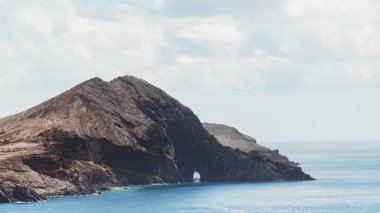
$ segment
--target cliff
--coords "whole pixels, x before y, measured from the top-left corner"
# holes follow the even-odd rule
[[[257,143],[255,139],[240,132],[236,129],[232,127],[225,125],[221,124],[203,123],[204,128],[212,135],[216,137],[217,141],[222,145],[228,147],[247,153],[253,152],[260,156],[263,160],[264,159],[269,162],[276,164],[276,163],[285,165],[286,166],[297,166],[297,163],[291,161],[285,156],[279,154],[279,150],[272,150],[266,147],[262,146]]]
[[[217,139],[222,145],[230,147],[234,149],[238,149],[242,151],[247,152],[256,150],[265,151],[269,150],[268,148],[258,145],[255,139],[240,132],[236,129],[232,127],[225,125],[221,124],[203,123],[203,127],[212,135],[216,137]]]
[[[302,172],[301,168],[289,161],[273,161],[261,154],[259,150],[249,152],[224,146],[213,136],[207,132],[192,111],[159,89],[142,80],[129,76],[117,78],[110,82],[95,78],[78,85],[62,94],[26,111],[0,120],[0,202],[31,201],[43,200],[51,196],[90,194],[113,187],[133,184],[174,183],[181,181],[192,181],[194,171],[199,171],[202,181],[248,181],[279,180],[312,180],[310,176]]]

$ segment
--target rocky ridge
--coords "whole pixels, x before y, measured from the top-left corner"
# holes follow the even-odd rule
[[[35,107],[15,115],[0,119],[0,202],[26,202],[42,200],[52,196],[75,195],[89,194],[114,187],[136,184],[165,183],[175,183],[181,181],[192,181],[194,171],[199,171],[202,181],[263,181],[292,180],[312,180],[310,176],[302,172],[301,168],[288,160],[274,161],[262,154],[262,150],[246,151],[225,146],[204,128],[197,117],[192,111],[161,90],[140,79],[130,76],[118,77],[109,83],[97,78],[91,79]]]
[[[281,155],[278,150],[272,150],[268,148],[258,144],[255,139],[240,132],[236,128],[221,124],[203,123],[204,128],[212,135],[216,137],[218,142],[222,145],[228,147],[247,153],[254,152],[262,158],[268,161],[280,163],[290,165],[297,166],[298,164],[294,162],[289,160],[286,156]]]

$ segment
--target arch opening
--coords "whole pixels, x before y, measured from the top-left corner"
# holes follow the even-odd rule
[[[193,182],[200,182],[201,178],[200,174],[198,173],[200,172],[194,171],[193,176]]]

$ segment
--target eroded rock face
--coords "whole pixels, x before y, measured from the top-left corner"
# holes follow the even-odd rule
[[[290,166],[297,167],[297,163],[290,161],[287,157],[280,154],[278,150],[272,150],[266,147],[262,146],[257,143],[255,139],[240,132],[236,128],[221,124],[203,123],[204,128],[212,135],[216,137],[218,142],[224,146],[232,148],[243,152],[248,154],[252,153],[253,154],[258,155],[263,159],[273,164],[280,164],[286,167]]]
[[[199,171],[202,181],[245,181],[268,180],[310,180],[311,177],[303,173],[299,166],[286,162],[274,162],[257,152],[245,152],[224,146],[213,136],[207,132],[192,111],[159,89],[142,80],[129,76],[117,78],[110,82],[95,78],[81,84],[60,95],[22,113],[0,119],[0,202],[37,201],[51,196],[91,194],[111,187],[124,186],[131,184],[170,183],[181,181],[192,181],[194,171]]]
[[[241,133],[236,129],[232,127],[225,125],[221,124],[203,123],[204,128],[212,135],[216,137],[217,139],[222,145],[230,147],[234,149],[238,149],[245,152],[254,151],[256,150],[261,151],[266,151],[271,150],[258,144],[257,143],[255,139],[242,133]]]

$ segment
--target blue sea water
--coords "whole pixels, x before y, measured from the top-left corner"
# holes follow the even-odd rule
[[[0,204],[0,212],[9,212],[13,213],[22,212],[32,213],[49,212],[78,212],[85,213],[108,212],[187,212],[329,212],[380,212],[380,142],[337,142],[293,143],[277,142],[279,143],[262,144],[273,148],[277,148],[291,159],[300,163],[304,171],[315,177],[317,181],[275,182],[243,183],[186,183],[170,185],[135,186],[125,189],[108,191],[101,195],[74,197],[54,198],[43,202],[27,204]]]

